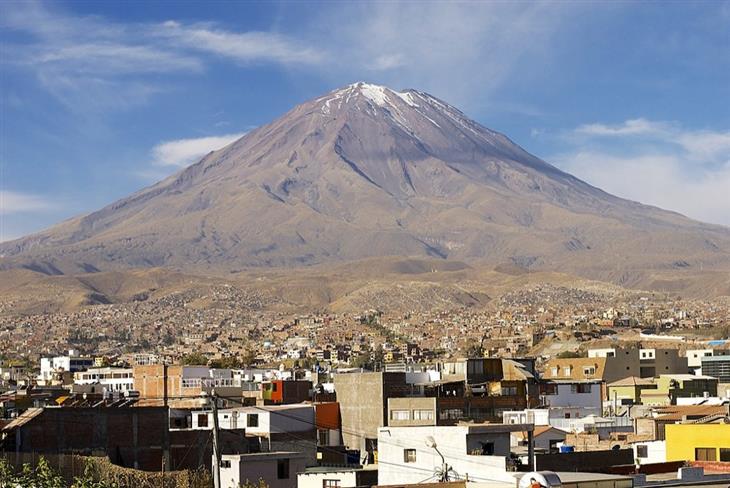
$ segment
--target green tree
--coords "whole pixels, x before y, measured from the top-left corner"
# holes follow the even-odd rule
[[[560,353],[555,357],[563,359],[566,358],[581,358],[582,356],[579,351],[572,351],[568,350]]]
[[[183,365],[195,365],[199,366],[208,364],[208,360],[207,356],[202,353],[198,352],[194,352],[183,356],[181,361]]]
[[[79,477],[75,477],[71,488],[119,488],[119,484],[112,482],[110,483],[99,480],[94,468],[93,464],[88,460],[85,465],[83,475]]]
[[[43,457],[41,457],[35,470],[35,484],[32,486],[39,488],[66,488],[66,484],[64,479],[49,465],[47,460]]]
[[[260,477],[258,481],[254,483],[247,479],[244,483],[239,484],[239,488],[269,488],[269,484],[264,480]]]

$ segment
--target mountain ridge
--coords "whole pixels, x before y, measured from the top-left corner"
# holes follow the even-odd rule
[[[181,270],[216,270],[224,272],[256,267],[308,265],[384,256],[415,256],[520,267],[535,270],[563,270],[588,278],[621,282],[623,274],[655,270],[693,271],[703,266],[730,270],[730,228],[697,222],[672,212],[615,197],[531,155],[506,136],[478,124],[447,103],[419,90],[395,91],[385,87],[359,82],[298,105],[276,120],[258,128],[168,178],[87,215],[71,219],[40,233],[0,244],[0,268],[27,267],[52,274],[160,266]]]

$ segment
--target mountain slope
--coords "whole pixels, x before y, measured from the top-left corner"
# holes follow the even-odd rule
[[[423,256],[569,272],[619,283],[638,284],[645,270],[695,271],[700,268],[730,269],[730,229],[703,224],[674,213],[617,198],[563,172],[523,150],[503,135],[483,127],[450,105],[430,95],[413,90],[400,92],[359,82],[298,106],[277,120],[250,133],[173,176],[89,215],[66,221],[46,231],[0,245],[1,267],[24,266],[50,274],[140,267],[165,266],[188,271],[234,271],[251,266],[287,266],[351,260],[376,256]]]

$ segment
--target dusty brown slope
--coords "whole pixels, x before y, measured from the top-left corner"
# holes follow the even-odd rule
[[[346,261],[379,256],[416,256],[468,262],[472,264],[565,272],[631,286],[665,286],[681,290],[695,285],[708,268],[721,273],[712,289],[721,294],[727,287],[722,274],[730,270],[730,229],[695,222],[678,214],[616,198],[565,173],[531,155],[500,134],[480,126],[444,102],[418,91],[397,92],[360,82],[304,104],[166,180],[89,215],[67,221],[51,229],[0,246],[0,268],[22,267],[52,274],[162,266],[187,272],[230,273],[254,266],[295,266]]]
[[[318,310],[329,310],[337,312],[358,312],[373,308],[385,311],[452,310],[463,307],[484,308],[496,297],[528,285],[545,284],[574,287],[597,287],[617,293],[623,290],[616,286],[552,272],[503,272],[471,267],[460,262],[437,259],[399,258],[372,258],[335,265],[310,266],[284,270],[279,268],[251,270],[224,278],[186,275],[162,269],[153,269],[89,273],[77,275],[47,275],[26,270],[0,270],[0,315],[19,315],[63,311],[74,312],[88,306],[113,303],[156,302],[163,314],[167,297],[183,296],[188,308],[227,308],[232,305],[246,309],[250,304],[244,298],[255,297],[253,308],[306,313]],[[214,297],[224,287],[229,301],[217,301]]]

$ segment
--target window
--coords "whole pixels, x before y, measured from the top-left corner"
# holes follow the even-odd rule
[[[198,414],[198,427],[208,427],[208,414]]]
[[[637,445],[637,457],[640,458],[647,458],[648,456],[648,446],[644,445]]]
[[[441,420],[458,419],[463,418],[463,409],[447,409],[443,410],[439,413],[439,417]]]
[[[559,372],[559,368],[557,367],[553,367],[551,370],[551,375],[554,376],[558,376]]]
[[[231,466],[231,461],[229,460],[221,460],[220,463],[220,467],[223,468],[230,468]]]
[[[611,351],[606,354],[606,357],[615,357],[615,352]]]
[[[595,367],[591,367],[585,367],[583,368],[583,372],[585,376],[591,376],[595,375],[596,371]]]
[[[571,416],[570,412],[566,412],[564,415],[565,420],[566,419],[570,419],[571,417]]]
[[[277,479],[289,479],[289,459],[278,459],[277,462]]]
[[[540,385],[540,393],[543,395],[557,395],[558,391],[557,384],[553,383],[545,383]]]
[[[324,479],[323,482],[323,488],[340,488],[340,480],[332,479]]]
[[[572,371],[572,367],[568,366],[567,366],[563,368],[563,376],[569,377],[570,376]]]
[[[591,393],[592,387],[591,389],[592,385],[590,384],[578,384],[577,387],[577,393],[582,394]]]
[[[517,389],[516,385],[511,387],[502,387],[501,390],[501,395],[504,396],[516,396],[517,394]]]
[[[488,456],[494,455],[495,450],[495,446],[494,442],[489,441],[491,442],[481,442],[481,454],[484,455],[490,455]]]
[[[414,410],[413,413],[413,419],[416,420],[433,420],[434,416],[434,412],[431,410]]]
[[[258,414],[248,414],[247,417],[247,427],[258,427],[259,425],[259,421]]]
[[[318,430],[318,444],[322,446],[327,446],[329,443],[329,431],[327,430]]]
[[[416,461],[416,449],[404,449],[403,454],[404,452],[404,463],[415,463]]]
[[[410,420],[410,411],[408,410],[392,410],[391,413],[391,420]]]
[[[695,460],[700,461],[716,461],[716,448],[695,448]]]
[[[730,462],[730,448],[720,448],[720,459],[718,459],[722,462]]]

